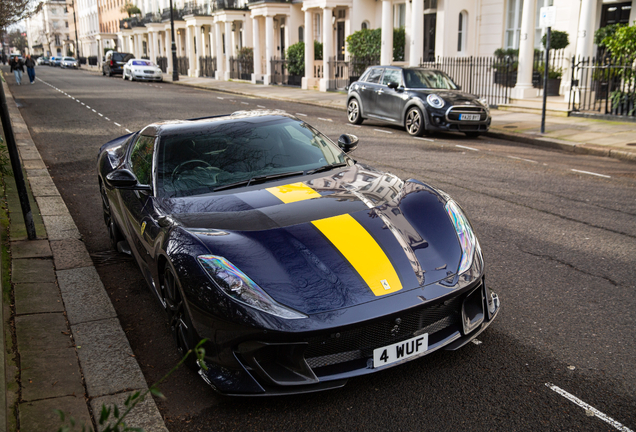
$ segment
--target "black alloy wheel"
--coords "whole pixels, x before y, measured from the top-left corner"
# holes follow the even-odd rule
[[[178,280],[169,263],[166,263],[163,278],[163,295],[166,310],[168,314],[169,324],[175,340],[179,354],[182,357],[191,349],[195,346],[195,333],[188,313],[185,305]],[[197,363],[195,354],[191,353],[184,363],[191,369],[198,371],[199,367]]]
[[[407,133],[412,136],[421,137],[424,133],[426,129],[425,125],[425,121],[423,117],[422,113],[418,107],[412,107],[407,111],[405,123]]]
[[[347,111],[348,121],[353,124],[357,125],[362,123],[363,119],[361,116],[359,104],[356,98],[352,98],[348,104]]]

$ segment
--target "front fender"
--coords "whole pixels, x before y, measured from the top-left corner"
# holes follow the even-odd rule
[[[409,109],[414,106],[418,107],[422,113],[425,123],[426,129],[428,129],[429,123],[429,114],[426,105],[423,100],[417,97],[412,97],[414,98],[409,99],[405,105],[402,111],[401,120],[401,124],[404,128],[406,125],[406,115]]]
[[[364,117],[364,107],[361,100],[360,96],[356,93],[353,92],[348,95],[347,104],[347,108],[351,99],[356,99],[358,103],[359,108],[361,117],[365,118]]]

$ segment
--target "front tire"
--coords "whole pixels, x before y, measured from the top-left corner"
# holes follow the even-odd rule
[[[421,137],[425,133],[426,129],[426,123],[424,118],[420,109],[416,107],[411,107],[407,112],[405,120],[405,125],[407,133],[412,136]]]
[[[109,236],[110,243],[112,248],[116,251],[118,251],[118,243],[124,239],[123,235],[115,223],[112,217],[112,212],[109,200],[106,194],[105,189],[103,183],[100,182],[100,193],[102,200],[103,216],[104,222],[107,228]]]
[[[347,111],[348,121],[352,124],[358,125],[362,123],[363,119],[361,115],[360,107],[357,99],[353,98],[348,102]]]

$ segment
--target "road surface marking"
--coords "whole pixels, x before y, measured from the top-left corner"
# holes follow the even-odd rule
[[[266,107],[261,105],[257,105],[258,108],[266,108]]]
[[[572,169],[570,170],[579,173],[580,173],[597,176],[605,178],[611,178],[611,176],[597,173],[586,171],[579,170],[575,169]]]
[[[102,117],[103,117],[103,114],[99,113],[97,114]]]
[[[131,133],[132,133],[129,129],[125,129],[126,132]]]
[[[357,128],[361,128],[362,127],[358,125],[348,124],[347,122],[347,125],[353,127]]]
[[[240,104],[249,105],[249,103],[245,102],[240,102],[242,103]]]
[[[296,113],[297,116],[307,117],[307,114],[300,113]]]
[[[217,99],[224,100],[224,98],[222,97],[217,97]]]
[[[508,155],[507,157],[512,159],[525,161],[533,163],[538,163],[538,162],[533,160],[517,157]]]
[[[76,99],[76,102],[81,103],[79,99]]]
[[[318,121],[319,120],[330,122],[334,122],[333,121],[332,119],[322,118],[318,117]]]
[[[573,395],[558,387],[550,383],[546,383],[546,386],[557,393],[584,409],[591,412],[595,416],[602,420],[611,425],[615,428],[623,432],[633,432],[633,431],[595,408],[584,402]]]
[[[121,127],[121,125],[119,123],[115,122],[113,122],[116,126]]]
[[[391,134],[394,133],[389,131],[378,129],[374,129],[374,131],[382,132],[383,133]]]
[[[434,140],[429,138],[419,137],[415,137],[415,139],[427,141],[432,142],[434,142]]]
[[[81,102],[82,105],[85,105],[85,103]]]
[[[105,120],[109,121],[111,120],[107,117],[104,117]]]
[[[466,149],[473,151],[478,151],[480,150],[471,147],[459,145],[456,145],[456,147]]]
[[[91,110],[96,113],[96,110],[94,109]]]

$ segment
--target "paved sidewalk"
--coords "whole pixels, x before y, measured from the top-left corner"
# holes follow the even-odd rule
[[[540,114],[515,112],[493,109],[491,113],[493,120],[489,136],[545,147],[559,149],[577,153],[611,157],[629,161],[636,162],[636,122],[625,122],[575,117],[547,116],[546,121],[546,134],[540,135],[541,118]],[[301,103],[346,110],[346,92],[320,92],[313,90],[302,90],[298,88],[279,86],[267,86],[236,81],[219,81],[209,78],[180,77],[175,84],[260,98]],[[164,80],[171,83],[171,76],[164,74]]]
[[[9,430],[20,430],[24,432],[55,431],[62,425],[53,410],[58,408],[79,421],[95,428],[102,404],[122,403],[128,394],[148,387],[111,303],[71,216],[44,164],[6,83],[2,83],[7,99],[14,132],[32,199],[32,210],[36,224],[37,240],[27,240],[18,197],[13,179],[5,176],[8,211],[10,216],[9,228],[12,299],[6,281],[3,290],[3,318],[5,341],[2,363],[6,366],[6,422]],[[168,432],[152,397],[136,407],[126,419],[128,425],[151,431]]]

